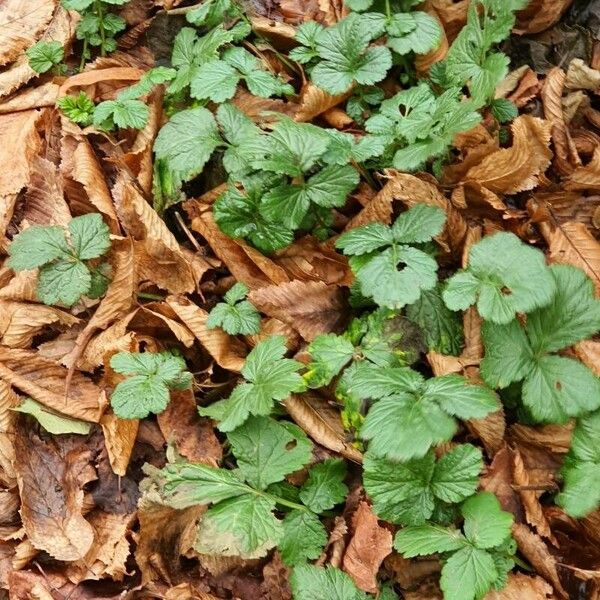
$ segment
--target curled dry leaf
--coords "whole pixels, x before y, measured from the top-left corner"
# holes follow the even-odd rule
[[[552,124],[552,137],[555,153],[555,164],[559,172],[563,175],[571,173],[575,167],[580,166],[581,162],[570,135],[563,113],[562,98],[566,74],[560,67],[554,67],[547,74],[541,92],[545,118]]]
[[[139,421],[136,419],[120,419],[111,412],[107,412],[102,417],[100,421],[104,437],[105,445],[112,470],[116,475],[125,476],[129,463],[136,439],[139,427]]]
[[[585,165],[579,167],[573,171],[565,182],[565,189],[570,190],[595,191],[600,191],[600,147],[596,147],[591,160]]]
[[[32,270],[28,271],[23,271],[16,273],[4,287],[0,288],[0,298],[8,300],[35,302],[39,302],[36,291],[37,287],[37,271]]]
[[[539,179],[550,163],[552,155],[548,147],[551,135],[551,124],[544,120],[527,115],[521,115],[514,120],[512,126],[513,142],[511,147],[498,150],[484,158],[480,163],[469,170],[465,177],[465,184],[472,182],[479,184],[496,193],[512,194],[517,192],[531,189],[538,185]]]
[[[0,114],[6,114],[16,112],[49,107],[54,107],[57,99],[60,86],[51,81],[36,87],[27,88],[19,92],[0,102]]]
[[[73,561],[82,559],[90,549],[94,541],[94,529],[82,515],[84,497],[83,486],[95,478],[95,472],[89,463],[92,453],[78,436],[57,436],[46,440],[24,427],[20,427],[15,437],[15,461],[21,504],[21,518],[28,538],[35,548],[46,552],[55,559]]]
[[[312,341],[317,335],[335,331],[343,321],[344,295],[338,286],[327,285],[322,282],[307,282],[296,280],[284,284],[267,286],[249,292],[248,298],[261,312],[287,323],[298,331],[305,340]]]
[[[504,510],[513,514],[517,522],[521,522],[523,518],[522,504],[513,486],[512,451],[506,444],[501,450],[496,453],[490,465],[485,467],[483,474],[480,479],[480,485],[481,489],[495,494]]]
[[[512,533],[515,540],[521,553],[541,576],[552,585],[556,594],[562,598],[569,598],[563,587],[558,574],[556,559],[551,554],[540,536],[532,532],[527,525],[520,523],[515,523],[512,528]]]
[[[514,31],[519,34],[532,34],[539,33],[548,29],[558,22],[564,13],[572,3],[572,0],[533,0],[521,11],[517,13],[517,20]]]
[[[33,337],[41,331],[46,325],[57,324],[68,326],[74,325],[80,321],[69,313],[54,307],[38,304],[33,304],[0,300],[0,339],[3,345],[13,348],[28,348],[31,344]]]
[[[226,369],[239,372],[244,365],[245,355],[245,346],[238,340],[230,336],[219,328],[208,329],[206,325],[208,317],[208,312],[198,306],[184,296],[169,296],[166,301],[178,317],[189,329],[202,345],[220,366]]]
[[[449,49],[449,43],[443,25],[437,12],[434,8],[430,8],[427,10],[428,6],[426,4],[425,7],[428,13],[439,22],[440,28],[442,35],[440,43],[435,48],[424,54],[417,54],[415,57],[415,66],[417,74],[421,77],[425,77],[428,75],[430,67],[434,64],[444,59]]]
[[[350,91],[340,95],[332,96],[311,82],[307,82],[301,89],[298,109],[296,114],[294,120],[301,122],[308,122],[344,101],[350,95]]]
[[[56,0],[41,0],[36,3],[35,10],[31,10],[31,4],[17,0],[6,0],[0,7],[0,65],[4,65],[17,59],[24,50],[35,43],[51,20],[56,6]]]
[[[540,577],[536,576],[530,576],[520,573],[509,573],[506,587],[500,591],[491,591],[485,596],[483,600],[552,600],[554,596],[552,587]]]
[[[29,60],[26,54],[22,53],[8,68],[0,73],[0,97],[5,96],[15,91],[38,74],[29,66]],[[62,46],[68,46],[75,33],[75,23],[70,13],[59,4],[49,25],[44,34],[45,39],[56,41],[60,42]]]
[[[190,461],[204,463],[214,467],[218,466],[222,456],[222,449],[216,436],[210,420],[199,416],[196,402],[192,390],[171,391],[171,400],[165,411],[158,415],[157,420],[161,431],[167,443],[173,443],[178,454]]]
[[[362,454],[345,440],[345,433],[343,429],[338,411],[329,406],[326,401],[313,393],[306,393],[302,395],[291,395],[284,403],[285,408],[295,422],[312,438],[318,443],[352,461],[358,463],[362,462]]]
[[[140,79],[144,72],[142,69],[131,67],[122,67],[118,67],[98,68],[82,72],[67,78],[61,86],[59,94],[61,98],[74,88],[86,88],[104,82],[111,82],[112,86],[115,82],[134,82]],[[123,85],[119,83],[118,87],[122,89]]]
[[[113,188],[113,195],[118,215],[124,228],[131,237],[139,243],[135,243],[137,269],[140,279],[150,281],[172,293],[192,292],[195,288],[195,282],[191,268],[174,236],[160,217],[138,190],[134,182],[126,176],[120,175]]]
[[[565,85],[568,89],[597,91],[600,87],[600,70],[589,67],[581,58],[575,58],[570,63],[567,71],[567,75]]]
[[[392,551],[392,533],[387,528],[380,526],[376,516],[367,502],[361,501],[352,518],[352,537],[347,546],[343,559],[343,570],[350,575],[358,588],[371,593],[376,593],[378,589],[377,580],[377,573],[382,562]]]
[[[428,4],[432,6],[443,25],[446,34],[450,42],[454,40],[458,32],[466,22],[469,3],[469,0],[429,0]]]
[[[12,349],[0,346],[0,378],[37,401],[60,413],[70,417],[92,422],[98,422],[106,404],[106,399],[104,391],[89,379],[79,373],[74,373],[72,389],[69,395],[69,401],[65,403],[65,386],[67,375],[67,369],[53,361],[42,357],[33,351],[17,349]]]
[[[182,344],[186,347],[191,347],[194,342],[194,335],[187,326],[183,325],[177,320],[177,316],[171,308],[163,303],[153,303],[138,309],[132,319],[131,324],[132,329],[141,334],[155,338],[171,337],[171,334]]]
[[[407,559],[395,552],[384,559],[384,568],[392,574],[392,578],[403,590],[408,589],[414,589],[422,581],[438,573],[441,567],[440,562],[436,559],[421,558],[413,559]]]
[[[0,479],[7,488],[13,488],[16,484],[15,459],[15,454],[13,442],[15,433],[15,424],[17,417],[16,413],[11,409],[19,404],[19,399],[9,384],[0,378]]]

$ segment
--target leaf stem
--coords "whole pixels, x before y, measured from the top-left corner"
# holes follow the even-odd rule
[[[79,72],[82,72],[85,66],[85,62],[88,51],[89,44],[87,38],[85,38],[84,41],[82,52],[82,54],[79,67]]]
[[[385,7],[386,15],[388,20],[391,20],[391,11],[390,0],[385,0]]]
[[[149,293],[143,292],[137,292],[137,297],[141,299],[156,300],[160,301],[164,300],[164,297],[160,295],[156,294]]]
[[[98,19],[100,38],[101,38],[100,53],[102,57],[106,55],[105,43],[106,45],[106,35],[104,27],[102,5],[102,0],[95,0],[94,5],[96,13]]]

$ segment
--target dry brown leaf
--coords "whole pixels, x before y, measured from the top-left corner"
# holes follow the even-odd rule
[[[69,580],[76,584],[88,580],[96,580],[108,577],[117,581],[122,581],[127,572],[126,565],[130,552],[129,542],[127,538],[129,530],[135,519],[135,514],[112,514],[99,510],[95,510],[86,517],[94,532],[94,542],[84,557],[68,566],[66,573]]]
[[[231,100],[232,104],[242,111],[250,118],[257,123],[263,123],[277,120],[277,116],[271,113],[280,113],[292,118],[295,116],[298,106],[295,102],[286,102],[280,99],[268,99],[259,97],[252,94],[240,86]]]
[[[467,421],[466,424],[471,433],[481,440],[488,456],[494,456],[501,448],[504,440],[506,429],[506,419],[504,409],[500,407],[500,410],[495,411],[480,419],[472,419]]]
[[[252,15],[250,18],[253,30],[258,33],[269,39],[274,39],[280,44],[294,40],[296,32],[295,28],[287,23],[278,21],[258,15]]]
[[[322,117],[327,124],[332,127],[338,129],[343,129],[353,123],[353,119],[342,109],[338,107],[334,107],[329,109],[322,114]]]
[[[0,379],[0,479],[6,487],[11,488],[16,487],[15,454],[13,442],[15,431],[15,424],[17,417],[16,413],[11,409],[19,404],[19,399],[8,383]]]
[[[36,42],[52,18],[56,5],[56,0],[39,0],[32,11],[32,4],[19,0],[5,0],[0,6],[0,66],[16,60],[23,51]]]
[[[551,27],[558,22],[573,0],[533,0],[522,10],[517,13],[517,20],[514,31],[519,34],[530,34],[539,33]]]
[[[556,454],[566,454],[570,448],[572,433],[575,423],[571,423],[563,425],[549,425],[533,427],[516,423],[510,426],[510,431],[511,439],[523,443],[533,445]]]
[[[264,566],[262,571],[264,580],[262,585],[265,596],[265,600],[293,600],[292,594],[289,583],[289,579],[291,572],[290,568],[283,563],[279,553],[275,551],[271,560]]]
[[[142,69],[131,67],[120,67],[98,68],[78,73],[66,79],[60,89],[60,97],[67,95],[68,91],[74,88],[83,88],[105,82],[111,82],[114,86],[114,82],[134,82],[140,79],[144,72]]]
[[[29,65],[29,60],[26,54],[22,53],[8,68],[0,73],[0,98],[13,92],[22,86],[34,77],[38,75]],[[44,38],[48,40],[58,41],[64,46],[68,46],[75,33],[75,12],[73,12],[73,16],[59,4],[49,25],[44,34]]]
[[[422,581],[439,572],[441,567],[438,560],[426,558],[407,559],[395,552],[384,559],[384,566],[386,570],[392,574],[393,581],[397,582],[402,589],[413,589]]]
[[[364,501],[359,503],[358,507],[352,518],[352,526],[353,534],[347,546],[343,559],[343,570],[350,575],[358,588],[367,592],[378,593],[377,576],[379,568],[385,557],[392,553],[392,534],[390,530],[379,525],[378,520],[368,503]]]
[[[35,302],[39,302],[37,295],[37,270],[28,270],[15,273],[8,283],[5,287],[0,288],[0,298],[7,300]]]
[[[72,389],[67,403],[65,396],[65,384],[68,370],[55,362],[42,357],[33,351],[18,349],[11,349],[0,346],[0,378],[37,401],[62,414],[78,419],[94,422],[98,422],[106,404],[105,393],[89,379],[78,373],[74,374]]]
[[[568,594],[565,591],[558,575],[556,560],[550,553],[546,545],[543,541],[541,537],[534,533],[525,525],[521,523],[515,523],[512,528],[513,536],[521,553],[538,573],[547,581],[552,584],[556,593],[563,598],[568,598]]]
[[[567,75],[565,85],[568,89],[597,91],[600,87],[600,70],[589,67],[581,58],[574,58],[570,63],[567,71]]]
[[[223,368],[239,372],[244,365],[245,357],[245,348],[243,344],[219,328],[208,329],[206,325],[208,317],[208,312],[199,307],[184,296],[169,296],[166,300],[167,304],[171,307],[178,317],[189,329],[218,364]]]
[[[154,338],[163,338],[168,332],[172,333],[177,340],[186,347],[191,347],[195,339],[194,335],[187,326],[181,324],[178,319],[177,315],[172,308],[164,303],[151,303],[139,308],[130,323],[132,329],[142,334],[150,336]]]
[[[554,67],[547,74],[541,92],[545,118],[552,124],[552,137],[555,153],[555,165],[562,176],[570,173],[577,167],[581,165],[581,161],[571,138],[563,113],[562,98],[566,74],[560,67]]]
[[[310,81],[301,88],[298,110],[294,118],[297,122],[308,122],[344,101],[350,94],[349,92],[340,95],[332,96],[315,85]]]
[[[105,362],[105,357],[118,352],[132,352],[137,350],[136,335],[133,331],[127,331],[128,324],[135,314],[135,311],[125,317],[91,338],[77,363],[77,369],[90,372],[94,370]]]
[[[249,292],[248,298],[261,312],[289,324],[307,341],[311,341],[318,335],[327,333],[338,328],[344,318],[344,296],[339,286],[329,286],[322,282],[306,282],[296,280],[280,285],[266,286]]]
[[[587,366],[598,376],[600,376],[600,341],[586,340],[577,344],[574,348],[575,353],[579,359]]]
[[[169,443],[173,443],[178,453],[189,461],[204,463],[214,467],[218,466],[222,457],[222,449],[219,441],[215,434],[212,424],[210,420],[199,416],[196,402],[192,390],[171,392],[171,400],[165,411],[159,414],[157,418],[158,424],[165,439]]]
[[[521,573],[510,573],[508,576],[508,581],[505,587],[500,591],[490,591],[482,600],[552,600],[554,596],[552,587],[540,577],[536,576],[532,577]]]
[[[110,464],[113,471],[116,475],[125,476],[137,436],[139,425],[138,419],[121,419],[111,412],[107,412],[101,418],[100,423],[104,436],[104,440]]]
[[[76,317],[60,309],[46,305],[0,300],[0,339],[4,345],[13,348],[25,348],[29,347],[34,336],[41,332],[46,325],[57,324],[72,326],[80,321]]]
[[[512,458],[512,451],[505,445],[501,450],[496,453],[490,465],[485,467],[482,475],[480,479],[480,486],[484,490],[495,494],[504,510],[513,514],[517,522],[523,521],[522,506],[518,496],[513,487]]]
[[[514,120],[511,127],[513,135],[513,142],[511,147],[499,150],[487,156],[477,165],[471,168],[466,174],[465,183],[473,182],[479,184],[496,193],[512,194],[521,191],[532,189],[539,184],[540,178],[550,163],[552,154],[548,148],[551,135],[551,124],[541,119],[527,115],[521,115]]]
[[[9,113],[49,107],[54,107],[58,97],[59,85],[51,81],[38,86],[25,89],[0,102],[0,114],[5,114]]]
[[[515,448],[512,452],[512,468],[513,480],[522,502],[525,512],[527,523],[533,526],[539,535],[548,539],[556,545],[556,541],[546,518],[539,500],[542,493],[541,491],[526,489],[532,487],[532,482],[524,463],[519,449]]]
[[[430,4],[435,10],[443,25],[446,35],[451,43],[466,22],[469,0],[429,0],[427,4]]]
[[[417,74],[421,77],[425,77],[428,75],[430,67],[434,64],[444,59],[449,49],[449,43],[444,28],[437,11],[433,8],[427,9],[427,4],[425,7],[428,13],[439,22],[440,27],[442,34],[441,40],[437,47],[424,54],[417,54],[415,57],[415,66]]]
[[[591,160],[585,165],[579,167],[573,171],[565,182],[565,187],[567,190],[600,191],[600,147],[596,147]]]
[[[318,443],[352,461],[358,463],[362,462],[362,454],[345,440],[345,434],[341,422],[339,412],[330,406],[321,398],[312,392],[301,395],[293,395],[284,402],[285,408],[295,422],[312,438]]]
[[[571,264],[585,271],[595,285],[596,295],[600,295],[600,244],[589,232],[583,223],[566,222],[561,225],[553,228],[547,223],[541,223],[540,228],[549,248],[548,259],[552,262],[563,264]]]
[[[57,560],[75,561],[83,558],[94,543],[94,530],[82,515],[84,495],[83,486],[95,477],[95,472],[89,463],[92,454],[79,436],[66,435],[43,439],[30,430],[19,428],[15,437],[15,460],[21,504],[21,518],[28,538],[35,548],[44,551]]]
[[[183,254],[177,241],[164,222],[136,188],[134,182],[121,174],[113,188],[113,195],[117,212],[124,228],[131,237],[139,243],[135,245],[137,267],[140,279],[145,279],[172,293],[192,292],[196,287],[191,267]]]

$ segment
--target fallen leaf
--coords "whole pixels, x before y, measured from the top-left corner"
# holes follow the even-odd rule
[[[11,409],[19,404],[19,398],[8,383],[0,379],[0,479],[7,488],[12,488],[16,486],[15,453],[13,442],[15,433],[15,424],[17,416]]]
[[[517,522],[521,522],[523,518],[522,504],[513,486],[513,462],[511,449],[506,445],[496,453],[490,465],[485,467],[482,475],[480,479],[480,486],[484,491],[488,491],[495,494],[504,510],[513,514]]]
[[[95,531],[82,515],[84,495],[83,486],[95,477],[95,472],[89,463],[91,453],[79,436],[57,436],[50,439],[43,439],[27,428],[19,427],[15,437],[15,461],[19,491],[21,498],[21,516],[24,528],[30,541],[36,549],[44,551],[57,560],[72,561],[82,559],[93,545]]]
[[[298,331],[305,340],[311,341],[318,335],[337,330],[343,318],[344,298],[341,289],[337,286],[329,286],[322,282],[306,282],[295,280],[283,284],[263,287],[250,292],[248,298],[261,312],[287,323]]]
[[[551,27],[559,21],[564,13],[572,3],[572,0],[533,0],[522,10],[517,13],[517,21],[514,29],[515,33],[521,34],[532,34],[539,33]]]
[[[600,70],[589,67],[581,58],[574,58],[569,64],[567,71],[567,75],[565,85],[568,89],[581,89],[595,91],[600,88]]]
[[[509,573],[507,585],[500,591],[492,591],[485,595],[483,600],[551,600],[554,596],[552,587],[540,577],[536,576],[532,577],[521,573]]]
[[[0,114],[4,114],[35,109],[50,107],[54,107],[57,99],[60,86],[51,81],[35,87],[27,88],[7,98],[0,102]]]
[[[481,163],[471,168],[466,174],[464,183],[474,182],[496,193],[510,194],[531,189],[537,186],[540,178],[550,163],[552,154],[548,148],[551,135],[551,124],[541,119],[527,115],[521,115],[514,120],[511,127],[513,135],[513,142],[511,147],[498,150],[484,158]]]
[[[301,88],[298,109],[294,119],[299,122],[308,122],[344,101],[350,94],[349,92],[340,95],[332,96],[309,81]]]
[[[585,165],[578,167],[573,171],[565,182],[565,189],[569,190],[596,191],[600,191],[600,147],[596,147],[591,160]]]
[[[352,518],[352,526],[353,534],[347,546],[343,559],[343,570],[350,575],[358,588],[375,594],[378,590],[377,579],[379,568],[385,557],[392,552],[392,532],[378,524],[378,520],[368,503],[363,500],[359,505]]]
[[[101,418],[100,423],[104,436],[105,445],[112,470],[117,475],[124,476],[127,470],[138,432],[139,422],[137,419],[120,419],[111,412],[107,412]]]

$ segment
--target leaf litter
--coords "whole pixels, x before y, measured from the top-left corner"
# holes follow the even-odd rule
[[[90,0],[8,1],[0,8],[0,436],[0,587],[8,598],[129,598],[277,600],[428,600],[536,600],[600,598],[600,382],[600,46],[596,3],[535,0],[282,2]]]

